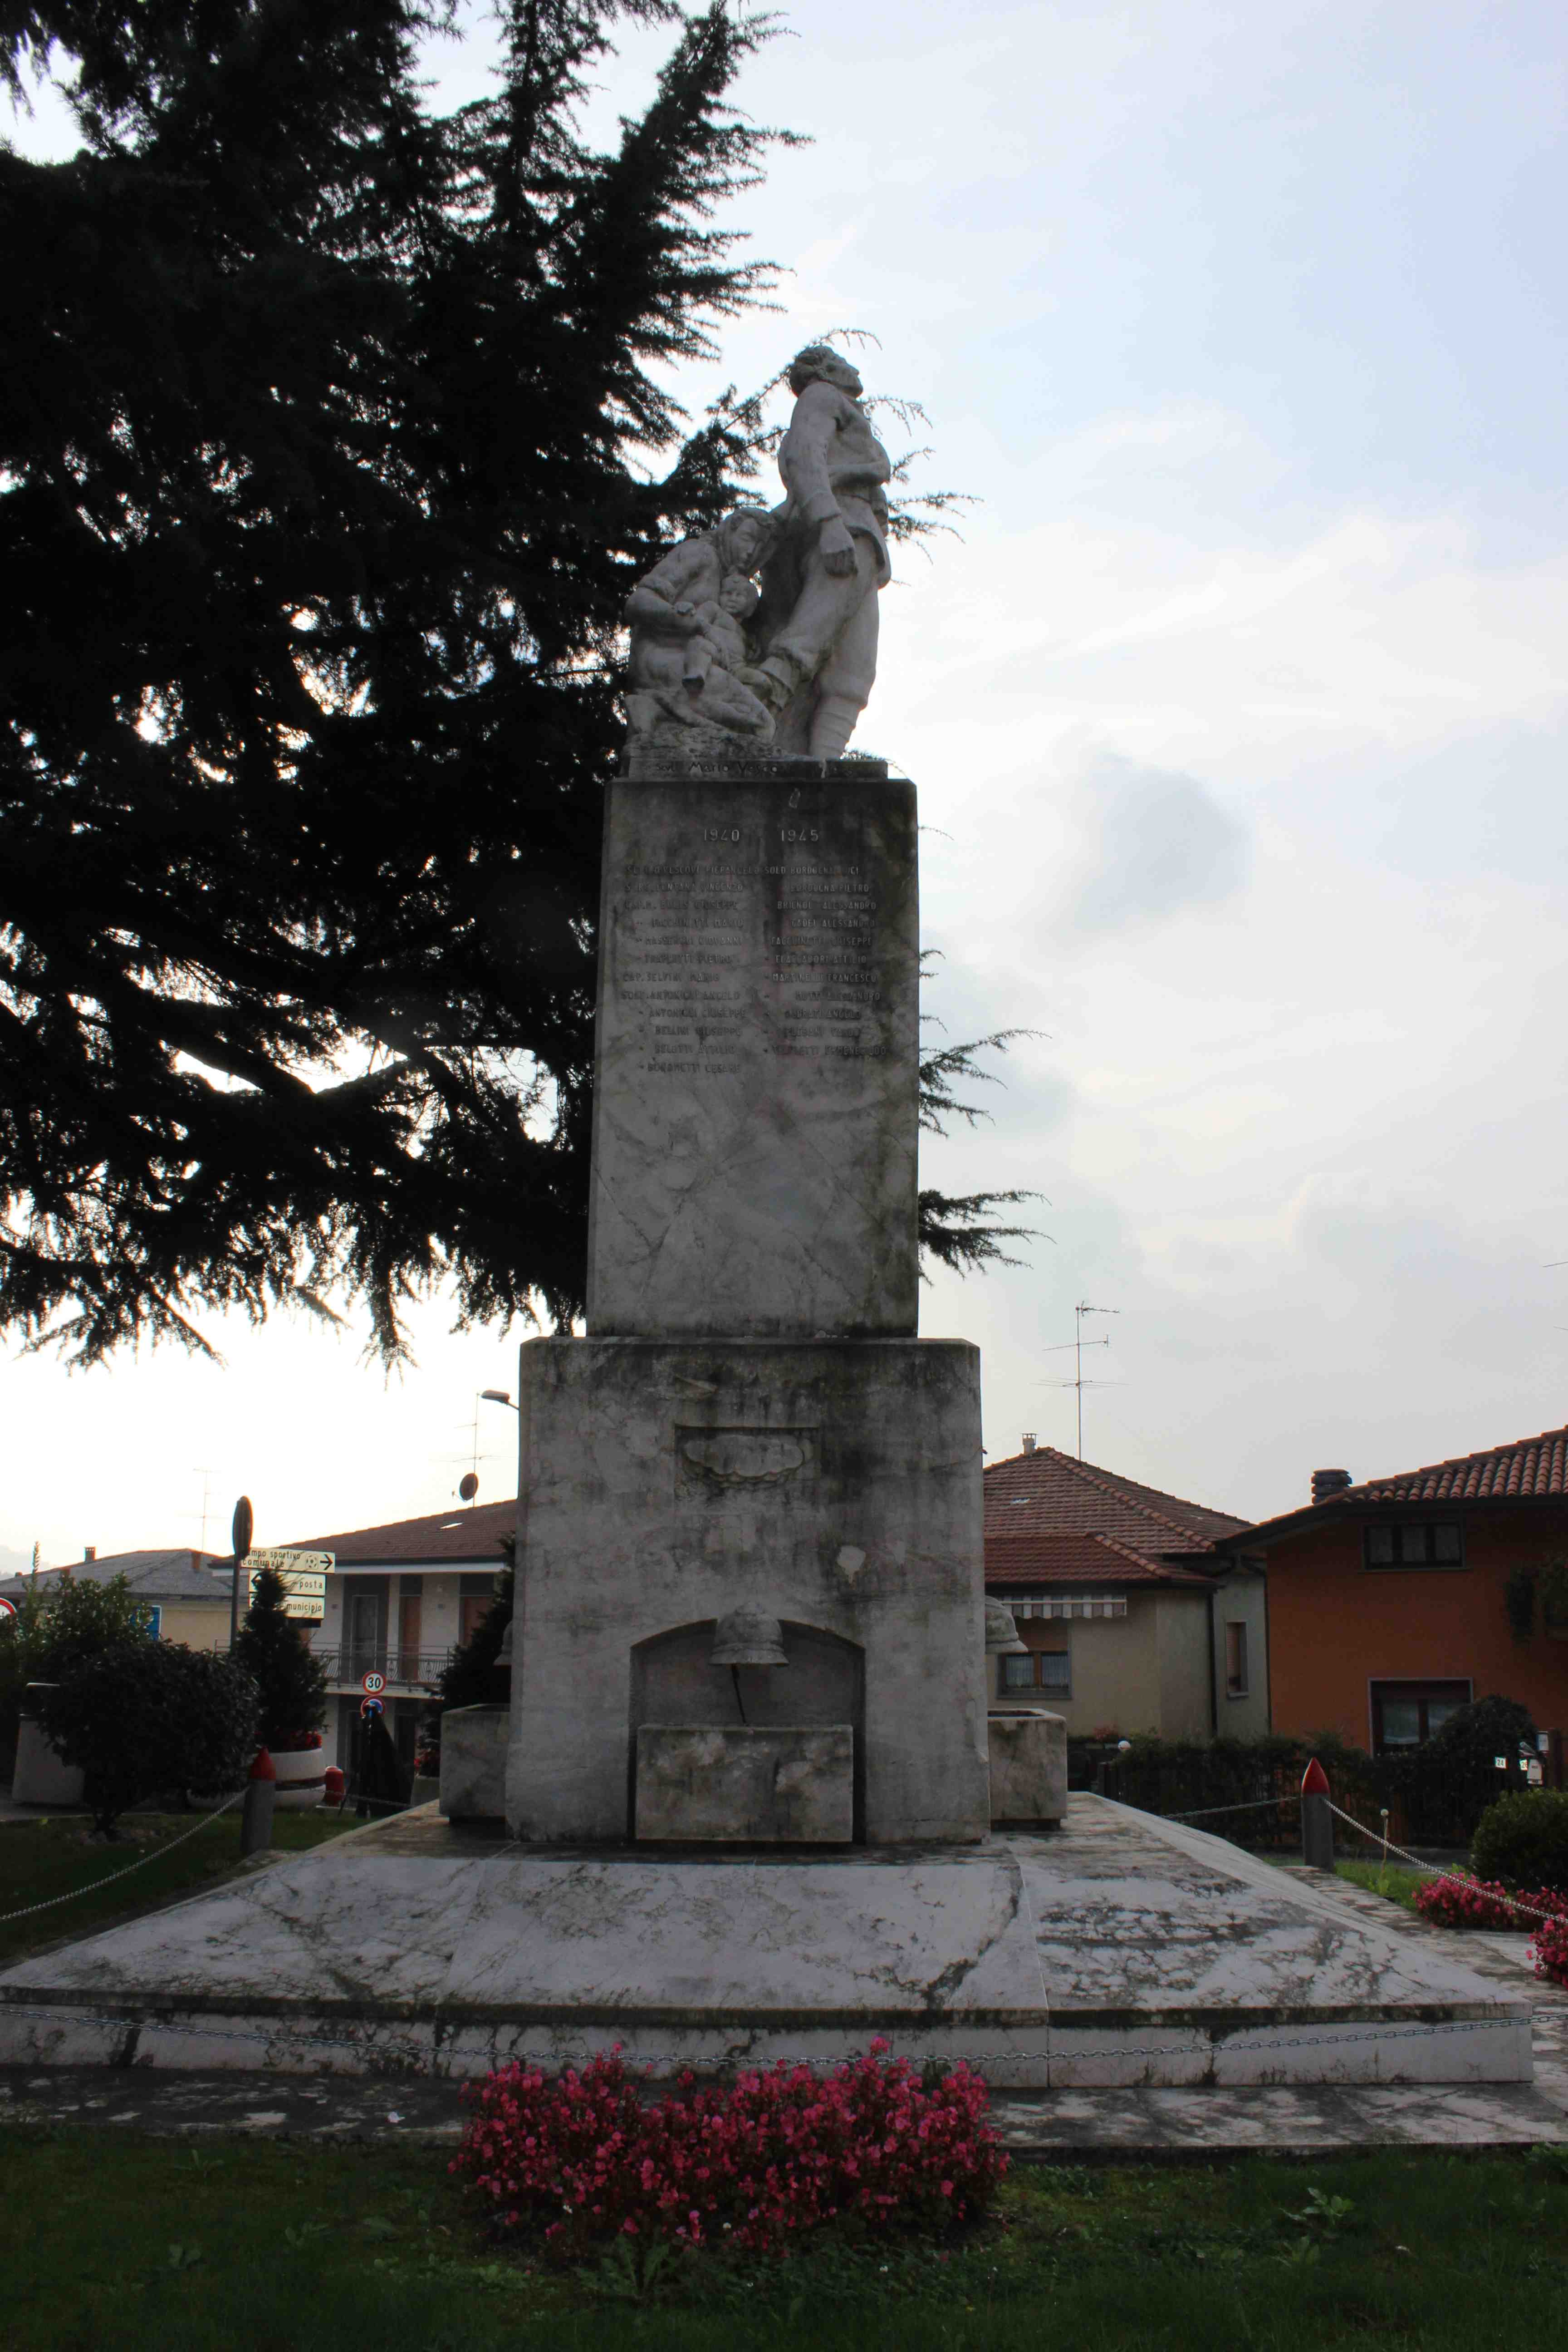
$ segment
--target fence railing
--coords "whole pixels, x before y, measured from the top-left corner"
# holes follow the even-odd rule
[[[436,1652],[403,1648],[395,1644],[316,1648],[312,1654],[325,1669],[330,1685],[359,1685],[366,1673],[374,1671],[384,1675],[389,1688],[424,1689],[434,1685],[454,1655],[451,1646]]]
[[[1253,1849],[1285,1849],[1300,1841],[1296,1801],[1312,1742],[1281,1738],[1265,1743],[1143,1743],[1123,1753],[1089,1757],[1088,1786],[1112,1799],[1168,1818],[1235,1811],[1235,1823],[1207,1819],[1201,1824]],[[1372,1836],[1438,1847],[1468,1846],[1481,1814],[1499,1794],[1527,1784],[1523,1756],[1510,1752],[1501,1767],[1447,1758],[1428,1748],[1377,1758],[1347,1748],[1319,1748],[1335,1801]]]

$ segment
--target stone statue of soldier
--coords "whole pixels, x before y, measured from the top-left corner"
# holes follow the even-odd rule
[[[774,512],[781,534],[763,567],[763,605],[752,625],[752,636],[765,651],[743,679],[775,716],[773,750],[830,760],[840,755],[868,698],[876,672],[879,593],[889,577],[886,486],[892,467],[862,405],[863,383],[854,366],[828,346],[814,343],[797,353],[786,375],[796,403],[777,458],[787,498]]]

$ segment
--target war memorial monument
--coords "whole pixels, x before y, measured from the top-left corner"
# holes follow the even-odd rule
[[[983,1588],[981,1367],[973,1345],[917,1332],[918,837],[914,785],[847,747],[874,681],[889,469],[847,362],[819,346],[795,359],[779,507],[742,509],[668,553],[628,599],[627,757],[609,793],[604,853],[586,1331],[523,1344],[511,1707],[447,1718],[441,1808],[426,1807],[0,1973],[0,2062],[467,2075],[521,2054],[552,2067],[617,2043],[655,2075],[790,2057],[832,2062],[883,2033],[913,2059],[972,2060],[997,2090],[1248,2085],[1528,2084],[1531,2003],[1357,1918],[1331,1895],[1214,1837],[1066,1790],[1060,1719],[987,1706],[985,1654],[1017,1638]]]

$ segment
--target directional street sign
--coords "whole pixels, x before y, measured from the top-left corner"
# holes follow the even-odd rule
[[[292,1551],[279,1549],[254,1548],[247,1554],[244,1566],[247,1607],[254,1599],[258,1573],[267,1568],[279,1575],[285,1587],[284,1613],[292,1618],[319,1622],[323,1617],[327,1577],[334,1566],[334,1555],[329,1551]]]
[[[362,1687],[367,1695],[374,1696],[383,1691],[385,1686],[385,1676],[374,1669],[365,1673],[363,1677]]]

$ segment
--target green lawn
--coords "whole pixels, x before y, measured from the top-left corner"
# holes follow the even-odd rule
[[[1335,1866],[1336,1874],[1354,1885],[1378,1894],[1411,1911],[1415,1910],[1415,1889],[1428,1879],[1430,1874],[1392,1864],[1385,1867],[1377,1863],[1359,1861],[1339,1861]]]
[[[1415,2352],[1535,2351],[1559,2336],[1568,2287],[1568,2156],[1488,2158],[1385,2154],[1297,2164],[1257,2158],[1227,2166],[1016,2170],[996,2219],[943,2260],[935,2249],[823,2252],[739,2272],[706,2259],[681,2267],[660,2299],[639,2304],[615,2272],[563,2279],[487,2244],[438,2148],[112,2137],[103,2131],[0,2131],[0,2245],[7,2352],[307,2352],[332,2343],[370,2343],[380,2352],[612,2351],[632,2339],[654,2352],[725,2352],[735,2345],[938,2352],[1068,2347],[1075,2352],[1211,2352],[1217,2344],[1276,2352],[1330,2347]]]
[[[0,1916],[75,1889],[82,1889],[75,1900],[0,1927],[0,1966],[65,1937],[90,1933],[171,1897],[217,1882],[239,1866],[239,1807],[205,1824],[177,1850],[145,1864],[112,1885],[100,1885],[128,1863],[192,1829],[198,1816],[133,1814],[122,1821],[121,1840],[113,1843],[86,1842],[90,1823],[85,1815],[49,1816],[22,1824],[0,1824]],[[274,1848],[300,1852],[361,1825],[353,1811],[280,1812],[274,1817]]]

